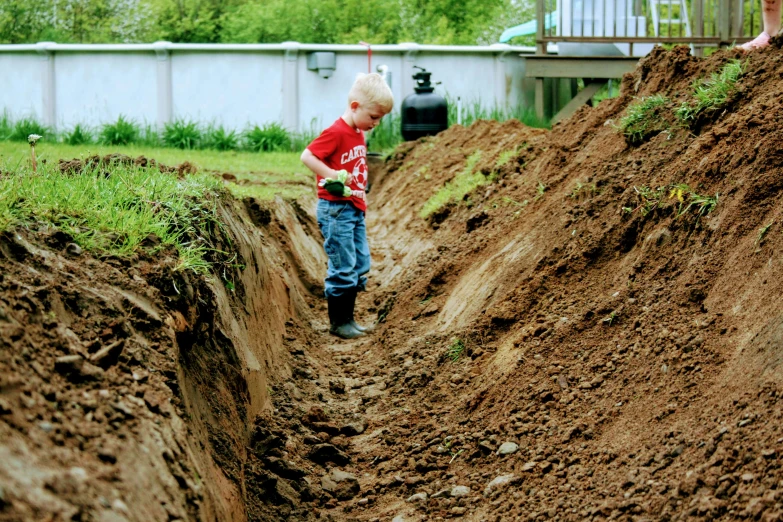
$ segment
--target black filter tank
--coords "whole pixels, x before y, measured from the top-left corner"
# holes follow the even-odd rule
[[[409,95],[403,100],[401,112],[402,119],[401,132],[404,140],[411,141],[425,136],[434,135],[448,128],[448,108],[446,100],[435,92],[430,80],[431,73],[420,67],[414,66],[421,70],[412,76],[416,82],[415,93]]]

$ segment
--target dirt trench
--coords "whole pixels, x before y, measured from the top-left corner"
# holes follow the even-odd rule
[[[233,291],[217,279],[200,280],[171,271],[172,258],[95,259],[74,251],[56,231],[32,230],[2,237],[0,255],[0,434],[0,515],[11,520],[332,520],[336,521],[697,520],[781,520],[781,501],[783,302],[782,110],[783,53],[778,39],[770,49],[745,57],[745,72],[727,105],[689,128],[671,127],[630,146],[613,127],[635,98],[662,93],[672,110],[689,97],[694,82],[741,55],[727,50],[700,61],[687,55],[687,48],[657,49],[623,80],[620,97],[581,111],[549,132],[514,123],[481,122],[401,146],[387,161],[371,194],[368,222],[374,264],[369,291],[359,297],[362,322],[380,321],[372,335],[347,343],[328,336],[322,284],[324,261],[312,212],[314,200],[224,203],[222,214],[238,254],[236,266],[223,266]],[[417,215],[433,192],[467,173],[485,176],[485,182],[424,220]],[[719,195],[713,211],[702,214],[683,212],[675,189],[685,184],[698,195]],[[645,186],[659,195],[653,203],[639,198]]]

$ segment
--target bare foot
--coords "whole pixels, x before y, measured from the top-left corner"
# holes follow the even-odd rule
[[[770,36],[767,32],[763,32],[753,40],[742,45],[738,47],[746,52],[765,47],[769,45],[770,41]]]

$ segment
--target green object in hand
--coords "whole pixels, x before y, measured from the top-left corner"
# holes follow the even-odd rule
[[[344,185],[348,177],[348,171],[342,170],[337,173],[337,179],[325,178],[324,188],[332,195],[344,197],[351,197],[351,189]]]

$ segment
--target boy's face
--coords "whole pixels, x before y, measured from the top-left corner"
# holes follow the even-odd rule
[[[351,104],[351,109],[353,113],[353,122],[357,129],[364,131],[369,131],[379,124],[385,113],[381,109],[374,105],[363,104],[357,101],[353,101]]]

